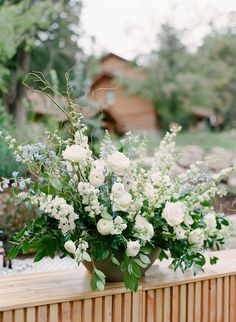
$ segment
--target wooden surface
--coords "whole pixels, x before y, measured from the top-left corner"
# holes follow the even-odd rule
[[[45,273],[39,273],[0,278],[0,322],[131,322],[236,322],[236,250],[213,253],[220,258],[218,264],[214,266],[207,266],[205,273],[200,273],[194,277],[191,271],[185,273],[173,272],[169,267],[169,262],[165,261],[159,265],[154,265],[140,283],[139,291],[133,294],[126,291],[122,283],[108,283],[103,292],[94,292],[90,290],[89,281],[90,276],[82,266],[75,270]]]

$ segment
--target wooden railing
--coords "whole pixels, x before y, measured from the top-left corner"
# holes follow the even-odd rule
[[[208,265],[204,273],[200,273],[194,277],[191,271],[185,273],[173,272],[168,266],[170,262],[166,261],[158,265],[154,265],[140,284],[139,290],[135,293],[127,292],[122,283],[109,283],[103,292],[91,292],[89,285],[89,276],[85,269],[81,267],[77,270],[24,275],[19,275],[15,277],[0,277],[0,322],[236,322],[236,250],[213,253],[220,258],[218,265],[212,266]]]

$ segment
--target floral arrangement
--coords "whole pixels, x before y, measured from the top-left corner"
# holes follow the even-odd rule
[[[11,186],[15,197],[18,201],[38,207],[39,214],[32,224],[22,229],[14,238],[14,245],[8,255],[13,259],[20,251],[24,254],[33,249],[35,253],[35,261],[39,261],[45,256],[53,257],[58,254],[62,256],[70,255],[79,263],[89,261],[92,267],[91,289],[104,290],[106,275],[95,266],[97,262],[108,258],[123,272],[125,287],[133,291],[137,290],[142,270],[150,264],[150,255],[155,249],[160,248],[159,260],[172,257],[172,268],[184,271],[192,266],[195,273],[205,265],[205,258],[202,252],[210,247],[219,249],[231,232],[229,221],[220,213],[214,213],[212,199],[217,195],[223,196],[226,192],[217,184],[221,178],[231,172],[234,168],[228,168],[216,175],[211,173],[207,165],[207,161],[194,164],[184,173],[172,180],[170,174],[176,158],[175,145],[175,138],[180,128],[175,128],[166,134],[154,156],[151,168],[147,169],[141,165],[146,145],[130,133],[120,140],[119,146],[115,145],[107,132],[101,144],[99,157],[94,156],[86,133],[87,129],[82,116],[75,109],[68,113],[70,124],[70,137],[64,140],[57,132],[52,133],[48,132],[48,144],[37,142],[18,146],[14,138],[0,134],[8,144],[18,162],[23,163],[32,175],[30,179],[21,177],[15,171],[10,179],[4,178],[0,185],[1,191]],[[213,264],[218,260],[214,257],[209,260]]]

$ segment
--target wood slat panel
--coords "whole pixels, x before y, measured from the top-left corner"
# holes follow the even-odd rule
[[[59,304],[51,304],[49,307],[49,322],[60,322],[59,319]],[[29,322],[31,322],[30,320]]]
[[[209,281],[207,280],[205,281],[203,281],[202,286],[202,322],[209,322]]]
[[[156,301],[155,314],[156,320],[159,321],[157,322],[162,321],[163,311],[163,289],[157,289],[155,293],[156,297]]]
[[[217,281],[217,296],[216,313],[216,322],[222,322],[223,320],[223,300],[224,302],[223,295],[224,297],[223,290],[223,280],[222,278],[218,278]]]
[[[61,316],[60,320],[62,320],[59,322],[66,322],[71,321],[71,307],[69,302],[65,302],[61,304]],[[51,322],[50,320],[49,322]]]
[[[72,322],[82,322],[82,302],[80,301],[74,301],[72,305]]]
[[[106,296],[104,300],[104,322],[112,322],[112,296]]]
[[[215,322],[216,320],[216,279],[211,279],[209,283],[209,294],[210,298],[209,302],[210,314],[209,322]]]
[[[146,312],[146,321],[150,322],[154,322],[155,318],[155,303],[154,290],[150,290],[146,292],[147,294],[146,305],[148,306],[148,310]]]
[[[180,304],[179,311],[180,309],[179,316],[179,322],[188,322],[186,321],[187,315],[187,286],[185,285],[181,285],[180,288]]]
[[[93,321],[94,322],[103,322],[102,319],[103,319],[102,314],[103,316],[103,301],[102,297],[98,297],[100,298],[95,298],[94,300]]]
[[[224,283],[223,284],[224,293],[223,294],[223,312],[224,322],[229,322],[229,276],[225,276],[223,280]]]
[[[45,305],[41,306],[38,307],[37,316],[37,322],[47,322],[47,311],[48,307]]]
[[[13,311],[10,310],[8,311],[3,312],[2,318],[2,322],[14,322],[13,317]]]
[[[121,294],[118,294],[113,297],[113,308],[112,315],[113,313],[112,320],[114,322],[122,322],[122,298]]]
[[[194,283],[189,283],[187,286],[187,317],[187,321],[194,321],[194,303],[195,299],[194,288]]]
[[[34,307],[29,307],[31,308],[27,308],[26,311],[26,322],[36,322],[36,308]],[[52,318],[52,321],[50,319],[50,322],[52,322],[56,322],[58,321],[54,321]]]
[[[170,322],[171,315],[170,308],[171,310],[171,305],[170,288],[168,287],[166,288],[164,288],[164,298],[163,315],[163,322]]]
[[[131,293],[126,293],[125,295],[124,293],[122,306],[123,308],[123,321],[125,322],[129,322],[131,321],[132,311],[132,297]]]
[[[229,321],[232,322],[236,322],[236,304],[235,299],[236,293],[235,295],[236,290],[235,285],[235,276],[230,276],[229,286],[230,290],[229,307]]]
[[[171,312],[172,318],[172,322],[179,322],[179,310],[180,306],[179,291],[179,286],[174,286],[172,289],[172,303]]]
[[[18,322],[25,322],[24,311],[24,309],[17,309],[16,311],[15,309],[14,316],[14,320]]]
[[[202,283],[200,282],[196,282],[194,286],[195,286],[195,293],[194,310],[194,322],[201,322],[201,289]]]

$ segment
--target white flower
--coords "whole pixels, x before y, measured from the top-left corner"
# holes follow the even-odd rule
[[[132,201],[132,197],[128,192],[124,192],[122,196],[118,198],[114,198],[112,195],[113,201],[113,210],[116,211],[128,211],[128,210],[130,206]]]
[[[76,246],[74,242],[70,240],[66,241],[68,242],[65,242],[64,246],[67,251],[72,254],[75,254],[76,250]]]
[[[148,241],[152,240],[151,239],[154,235],[154,230],[152,224],[150,224],[147,220],[147,219],[140,215],[137,215],[136,218],[135,224],[134,228],[136,232],[135,235],[136,236],[143,240]]]
[[[88,151],[84,148],[78,145],[73,145],[69,147],[68,147],[63,151],[62,155],[65,160],[68,160],[72,162],[81,162],[86,160],[88,156]]]
[[[97,229],[101,235],[108,235],[112,233],[110,232],[112,232],[114,228],[113,222],[112,220],[108,220],[103,218],[99,220],[97,224]]]
[[[194,222],[193,218],[188,214],[186,212],[184,219],[184,223],[187,225],[192,225]]]
[[[174,228],[176,234],[176,238],[179,239],[184,239],[186,234],[186,230],[185,230],[180,226],[182,225],[179,225]]]
[[[208,228],[210,232],[211,230],[211,232],[215,230],[217,225],[216,218],[214,213],[209,213],[203,217],[205,218],[203,219],[207,227],[207,230]]]
[[[104,176],[102,171],[96,169],[92,169],[90,172],[89,179],[90,184],[94,186],[96,188],[97,188],[103,184],[105,179],[105,176]]]
[[[127,256],[134,257],[138,254],[140,249],[140,245],[139,241],[128,241],[127,243],[127,247],[126,252]]]
[[[161,180],[161,172],[157,171],[152,173],[151,172],[150,178],[151,176],[151,180],[154,185],[156,185],[160,184]]]
[[[124,222],[122,218],[123,217],[117,216],[114,221],[114,228],[112,232],[113,235],[119,234],[123,233],[121,232],[127,228],[127,224],[125,223]]]
[[[93,162],[93,167],[96,169],[101,171],[102,173],[104,170],[104,161],[102,159],[98,159]]]
[[[199,228],[197,228],[190,232],[189,237],[188,239],[190,244],[194,244],[200,248],[203,244],[205,238],[203,229]]]
[[[144,187],[144,195],[148,198],[152,200],[153,198],[154,200],[155,194],[155,190],[152,184],[150,183],[146,183]]]
[[[125,189],[124,185],[121,183],[114,183],[112,187],[112,196],[115,198],[119,198],[126,192]]]
[[[123,153],[119,152],[115,152],[109,156],[107,160],[107,165],[111,171],[112,170],[116,175],[124,175],[125,171],[130,167],[130,161]]]
[[[176,226],[183,222],[185,215],[183,209],[182,203],[180,202],[171,203],[173,202],[167,202],[163,211],[162,216],[167,222],[170,226]]]

